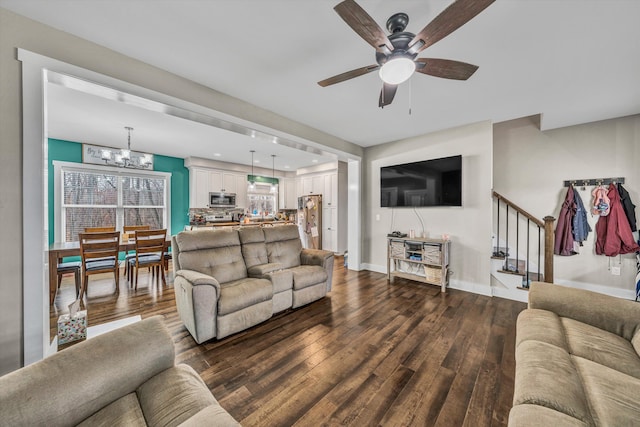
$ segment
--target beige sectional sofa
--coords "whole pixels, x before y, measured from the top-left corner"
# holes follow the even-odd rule
[[[509,427],[533,426],[635,426],[640,424],[640,304],[597,293],[537,282],[532,284],[529,293],[529,308],[519,315],[517,323],[514,404],[509,417]]]
[[[161,316],[155,316],[104,334],[65,349],[43,360],[0,377],[0,425],[13,426],[120,426],[240,426],[237,422],[220,406],[198,374],[189,365],[175,365],[175,352],[173,342]]]
[[[333,252],[302,248],[297,225],[282,225],[271,227],[248,226],[237,229],[223,229],[184,231],[171,238],[175,273],[174,289],[178,312],[186,327],[198,344],[213,338],[221,339],[267,320],[274,314],[290,308],[297,308],[324,297],[332,289]]]

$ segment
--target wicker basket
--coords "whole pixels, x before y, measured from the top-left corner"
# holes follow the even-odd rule
[[[425,244],[423,248],[423,258],[424,262],[431,264],[435,264],[440,265],[442,262],[442,253],[440,250],[439,246],[431,245],[427,245]]]
[[[390,244],[390,253],[391,257],[398,258],[405,258],[406,256],[405,251],[405,247],[404,242],[395,241],[391,241]]]
[[[436,268],[430,267],[425,265],[424,268],[426,281],[431,282],[440,283],[442,279],[442,271],[440,268]]]

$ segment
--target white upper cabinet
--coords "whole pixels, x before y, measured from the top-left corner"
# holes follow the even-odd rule
[[[190,173],[191,177],[190,194],[190,208],[204,208],[208,206],[209,200],[209,170],[193,169]]]

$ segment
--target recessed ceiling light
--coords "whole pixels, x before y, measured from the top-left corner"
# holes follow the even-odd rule
[[[312,162],[313,163],[318,163],[318,160],[317,159],[313,159]]]
[[[220,157],[221,155],[221,153],[214,153],[213,155],[216,157]]]
[[[284,167],[285,169],[289,169],[291,167],[289,165],[285,165]]]
[[[277,141],[277,137],[274,137],[272,141],[275,145],[276,144],[279,143]]]
[[[260,163],[260,161],[258,160],[254,160],[254,163]]]

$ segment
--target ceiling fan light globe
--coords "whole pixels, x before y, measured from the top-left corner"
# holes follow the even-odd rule
[[[409,79],[414,72],[416,67],[415,63],[412,59],[404,57],[391,59],[381,66],[379,73],[379,76],[384,83],[395,85],[400,84]]]

